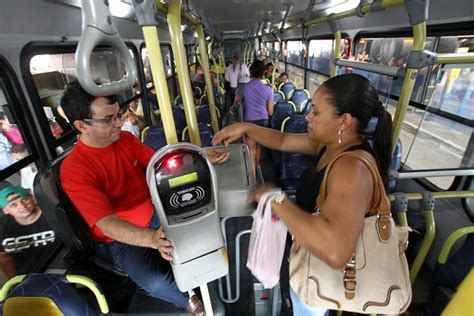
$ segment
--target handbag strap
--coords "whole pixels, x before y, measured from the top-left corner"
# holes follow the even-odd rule
[[[327,166],[325,172],[318,196],[317,195],[316,205],[322,205],[327,197],[327,189],[328,176],[331,171],[334,164],[337,160],[343,157],[353,157],[364,163],[371,173],[374,183],[374,189],[372,199],[370,215],[386,216],[390,216],[390,203],[385,191],[384,185],[377,168],[371,160],[367,157],[368,153],[355,151],[347,151],[341,153],[332,159]]]
[[[335,162],[342,157],[353,157],[364,163],[371,173],[374,184],[373,189],[371,208],[369,215],[377,215],[377,230],[380,241],[386,241],[390,238],[391,232],[391,224],[390,219],[391,215],[390,210],[390,203],[385,191],[383,183],[377,168],[367,156],[369,154],[365,152],[347,151],[339,154],[330,161],[326,169],[318,196],[316,201],[316,205],[322,205],[326,198],[327,194],[327,186],[328,176]],[[344,285],[346,299],[352,299],[355,297],[355,293],[357,281],[356,276],[356,258],[354,253],[346,264],[343,271],[344,275],[343,281]],[[317,207],[319,211],[321,210]]]

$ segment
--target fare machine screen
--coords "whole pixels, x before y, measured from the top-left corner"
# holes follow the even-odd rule
[[[174,249],[172,255],[173,259],[171,264],[176,282],[180,291],[187,291],[226,275],[228,271],[227,254],[221,229],[218,211],[218,181],[214,167],[200,147],[187,143],[178,143],[163,147],[153,155],[148,165],[146,173],[148,185],[155,208],[167,238],[173,245]]]
[[[205,159],[197,153],[186,151],[177,151],[165,155],[156,170],[157,183],[159,195],[164,198],[163,208],[170,222],[182,222],[208,212],[206,206],[210,204],[211,200],[212,186],[210,172]]]

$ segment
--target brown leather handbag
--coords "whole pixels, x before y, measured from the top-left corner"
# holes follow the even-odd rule
[[[319,258],[312,255],[294,240],[290,254],[290,284],[303,302],[313,307],[364,313],[391,314],[401,314],[407,309],[411,301],[412,293],[408,266],[404,252],[407,244],[410,227],[396,227],[390,213],[390,202],[385,192],[382,180],[374,164],[363,153],[350,151],[342,153],[333,159],[327,166],[316,205],[322,205],[327,195],[327,181],[328,175],[336,160],[342,157],[353,157],[361,161],[370,169],[374,182],[374,189],[370,216],[365,218],[363,231],[359,237],[354,254],[351,259],[343,269],[333,269]]]

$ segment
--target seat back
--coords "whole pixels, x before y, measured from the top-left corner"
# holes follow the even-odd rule
[[[35,196],[39,206],[51,227],[59,236],[62,240],[68,252],[68,256],[83,262],[92,264],[114,274],[122,276],[127,276],[121,271],[116,269],[109,263],[94,254],[92,250],[93,245],[92,236],[90,229],[82,217],[76,209],[62,188],[60,178],[60,168],[63,161],[70,151],[67,151],[58,158],[50,163],[43,169],[38,172],[34,181],[34,188]]]
[[[290,101],[285,101],[281,102],[275,103],[273,115],[271,119],[271,127],[274,129],[280,130],[281,124],[284,119],[291,116],[296,113],[296,107],[294,103]]]
[[[373,135],[377,127],[378,121],[378,117],[371,117],[367,126],[362,133],[366,138],[367,142],[373,147]],[[398,139],[392,157],[391,165],[391,169],[397,171],[401,168],[402,146],[400,139]],[[389,194],[390,193],[396,192],[397,186],[397,180],[390,180],[388,183]]]
[[[163,127],[159,126],[150,126],[145,136],[143,143],[147,145],[156,151],[161,148],[167,144],[167,142]]]
[[[212,120],[211,119],[210,107],[207,105],[202,105],[196,109],[197,113],[197,119],[198,123],[202,123],[206,125],[211,125]],[[218,108],[215,108],[218,121],[219,127],[221,127],[220,117],[220,113]]]
[[[204,147],[211,147],[212,143],[213,133],[209,126],[200,122],[198,124],[201,142],[201,146]],[[188,127],[186,127],[183,132],[182,137],[182,141],[186,142],[190,142],[190,139],[188,131]]]
[[[283,92],[279,91],[275,91],[277,92],[274,92],[274,101],[275,105],[277,103],[285,100],[285,96],[284,96]]]
[[[173,116],[175,124],[175,127],[178,134],[181,134],[184,129],[187,125],[184,110],[179,104],[178,106],[174,106],[172,110],[173,112]]]
[[[44,215],[54,231],[58,233],[69,253],[74,256],[87,257],[91,254],[92,242],[91,233],[87,225],[80,214],[74,208],[66,194],[62,189],[59,175],[61,163],[68,153],[68,152],[49,164],[45,169],[39,171],[34,180],[34,188],[35,196],[39,206],[43,211]]]
[[[302,113],[306,108],[307,104],[310,100],[310,96],[309,92],[305,89],[295,89],[291,99],[292,102],[295,103],[296,109],[296,113]]]
[[[109,312],[107,302],[100,289],[93,281],[88,278],[76,275],[66,277],[61,275],[33,273],[16,277],[7,282],[2,289],[2,295],[3,293],[7,296],[2,298],[2,315],[7,316],[23,316],[30,315],[45,316],[66,315],[70,316],[97,315],[104,315]],[[80,295],[77,289],[67,278],[73,280],[78,277],[82,284],[86,284],[95,294],[102,311],[97,311],[84,297]]]
[[[278,89],[280,91],[284,94],[285,98],[285,100],[291,100],[291,99],[296,88],[296,87],[292,82],[288,82],[280,85]]]
[[[201,106],[205,105],[209,105],[209,99],[207,95],[208,94],[205,94],[201,96],[199,102],[199,103]]]
[[[295,153],[281,153],[280,174],[280,183],[284,191],[295,191],[302,173],[313,164],[315,160],[314,156]],[[308,123],[303,115],[296,114],[291,116],[288,120],[285,120],[281,127],[281,131],[287,133],[306,133]]]

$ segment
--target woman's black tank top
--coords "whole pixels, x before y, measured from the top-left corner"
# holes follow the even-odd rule
[[[320,187],[322,183],[326,167],[325,167],[319,171],[316,171],[316,167],[325,151],[326,151],[326,147],[323,147],[320,152],[314,164],[303,172],[301,176],[298,189],[296,191],[296,204],[301,208],[307,212],[312,213],[314,212],[316,201],[317,196],[319,193]],[[366,141],[365,143],[352,146],[343,151],[365,150],[372,154],[373,153],[368,143]]]

